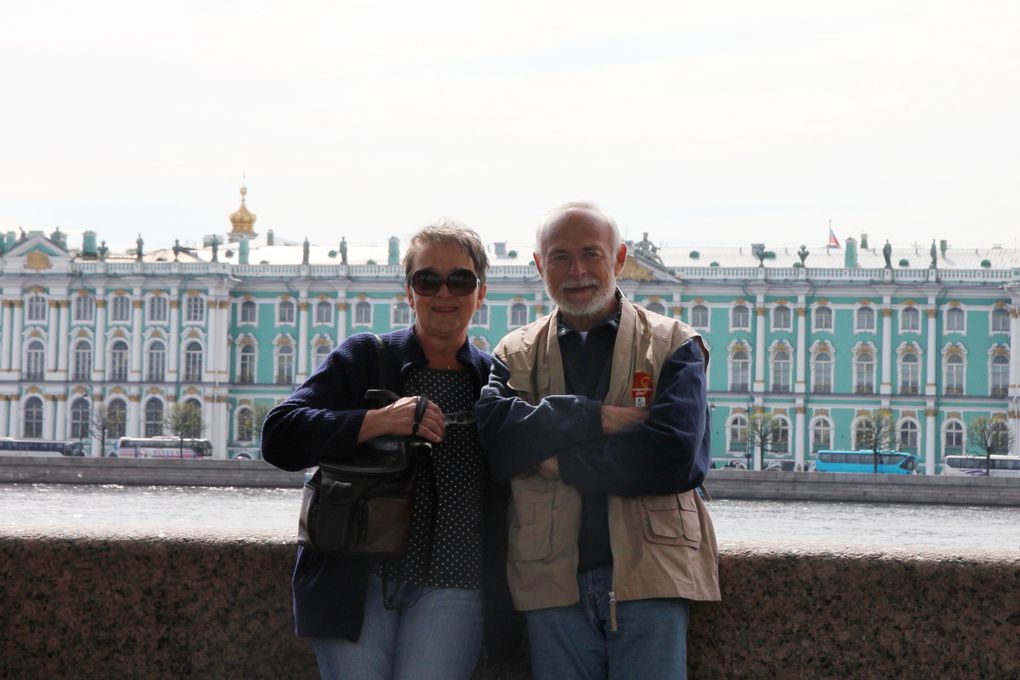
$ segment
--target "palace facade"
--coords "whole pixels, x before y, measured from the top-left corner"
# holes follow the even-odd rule
[[[166,432],[165,417],[175,402],[191,402],[202,411],[202,435],[212,440],[214,457],[258,456],[258,422],[267,408],[287,397],[344,338],[362,331],[384,332],[414,322],[404,292],[400,241],[393,237],[383,246],[315,245],[257,233],[242,190],[241,207],[230,217],[231,229],[193,249],[164,244],[148,252],[141,236],[131,252],[111,252],[88,231],[76,248],[59,231],[0,234],[0,436],[86,441],[96,412],[107,413],[115,436],[155,436]],[[946,454],[978,451],[968,444],[968,425],[975,417],[990,417],[1012,433],[1014,455],[1020,433],[1020,250],[998,247],[962,249],[948,243],[870,248],[867,237],[848,239],[844,248],[787,248],[754,243],[745,248],[685,248],[651,244],[647,236],[632,247],[619,286],[632,301],[699,328],[711,349],[709,380],[714,465],[742,465],[749,461],[748,422],[753,412],[771,413],[780,427],[760,465],[809,468],[817,450],[854,448],[870,411],[884,408],[895,421],[897,448],[919,454],[923,473],[936,475]],[[522,243],[517,251],[494,242],[487,298],[469,330],[470,341],[488,350],[508,331],[551,311],[551,302],[530,259],[531,243]],[[106,451],[92,438],[91,455],[106,455]]]

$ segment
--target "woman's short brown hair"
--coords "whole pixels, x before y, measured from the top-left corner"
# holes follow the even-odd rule
[[[451,219],[444,219],[422,228],[411,237],[410,244],[403,258],[406,285],[410,285],[410,280],[413,273],[412,269],[415,256],[426,245],[434,243],[453,243],[459,245],[471,258],[477,275],[481,282],[486,282],[486,274],[489,264],[487,254],[478,234],[472,229],[461,223]]]

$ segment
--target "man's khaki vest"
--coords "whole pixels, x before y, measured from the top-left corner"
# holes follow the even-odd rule
[[[677,596],[693,600],[720,600],[716,539],[711,519],[700,497],[693,490],[677,494],[634,497],[609,496],[608,508],[615,597],[617,601]],[[508,575],[516,609],[524,610],[571,605],[579,600],[576,578],[582,498],[578,490],[557,480],[547,480],[535,472],[513,478],[509,536]],[[701,344],[707,368],[708,352],[697,333],[684,323],[640,309],[622,297],[621,318],[612,360],[610,382],[605,405],[635,406],[633,384],[635,375],[642,372],[652,376],[652,385],[657,384],[662,365],[682,343],[692,338]],[[505,336],[493,353],[510,368],[508,386],[533,405],[548,395],[565,394],[565,382],[554,313]],[[646,403],[650,405],[655,394],[650,394]]]

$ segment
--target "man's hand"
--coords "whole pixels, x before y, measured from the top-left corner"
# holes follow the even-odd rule
[[[603,434],[613,434],[627,427],[636,423],[642,422],[648,418],[650,412],[645,408],[602,405],[601,410],[602,428]]]
[[[558,466],[558,456],[554,456],[542,461],[538,466],[538,471],[541,476],[546,479],[555,480],[560,478]]]

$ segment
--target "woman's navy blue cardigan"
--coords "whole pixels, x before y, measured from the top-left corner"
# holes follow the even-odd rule
[[[281,469],[293,471],[314,467],[322,456],[341,457],[345,451],[353,451],[367,409],[363,399],[366,389],[382,386],[368,384],[376,373],[377,346],[369,334],[357,334],[345,340],[301,386],[268,414],[262,430],[262,458]],[[293,577],[294,612],[297,635],[313,637],[342,637],[356,642],[361,631],[368,580],[373,565],[372,560],[329,556],[299,545]],[[483,593],[485,604],[486,645],[491,653],[515,653],[520,641],[519,617],[514,616],[505,574],[507,529],[506,514],[509,486],[492,482],[488,475],[484,511]],[[387,350],[389,385],[384,386],[398,393],[409,369],[428,363],[411,327],[382,335]],[[467,342],[458,350],[458,358],[469,370],[477,393],[487,382],[492,357]]]

